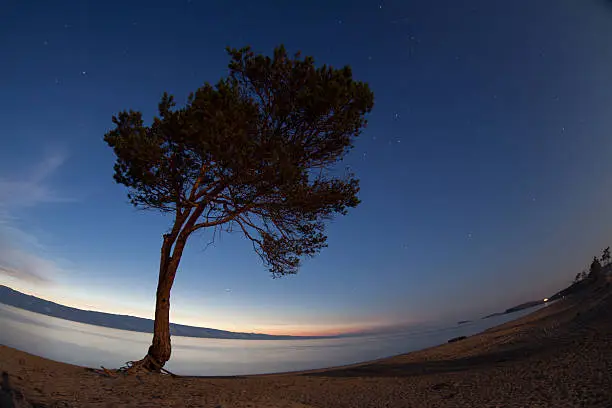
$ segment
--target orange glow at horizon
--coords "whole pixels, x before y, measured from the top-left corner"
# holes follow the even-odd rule
[[[315,326],[297,326],[290,328],[285,327],[281,328],[263,327],[258,327],[253,330],[248,330],[253,332],[274,335],[303,336],[330,336],[352,334],[368,328],[364,326],[352,326],[344,327],[340,325],[331,327],[325,327],[319,328]]]
[[[344,323],[308,324],[264,324],[255,322],[251,324],[228,324],[222,317],[204,322],[200,319],[195,319],[179,312],[175,313],[171,312],[171,323],[243,333],[253,333],[285,336],[331,336],[353,334],[382,327],[386,327],[390,324],[381,324],[380,320],[375,323],[365,321],[348,324]],[[48,288],[41,290],[34,285],[18,284],[9,280],[1,279],[0,284],[5,284],[22,293],[66,306],[84,310],[123,315],[128,315],[148,319],[153,319],[154,313],[145,308],[137,308],[121,305],[104,304],[98,299],[84,299],[69,295],[70,291],[65,288],[55,290]]]

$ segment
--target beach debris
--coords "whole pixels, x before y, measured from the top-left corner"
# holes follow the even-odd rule
[[[467,336],[457,336],[459,337],[450,338],[452,339],[448,340],[448,343],[451,343],[463,340],[467,338]]]

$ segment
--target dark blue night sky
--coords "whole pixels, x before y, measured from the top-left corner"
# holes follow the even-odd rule
[[[112,181],[114,156],[101,137],[112,127],[111,116],[124,108],[142,110],[150,121],[163,91],[174,93],[180,103],[203,82],[215,82],[228,71],[224,47],[251,45],[255,51],[270,54],[277,44],[313,56],[318,64],[351,65],[355,78],[370,83],[376,98],[368,126],[346,161],[362,180],[361,206],[329,226],[329,248],[305,263],[299,275],[273,281],[245,239],[238,235],[226,235],[204,251],[211,234],[195,235],[184,257],[172,292],[174,322],[232,330],[277,333],[332,333],[427,321],[469,318],[549,295],[566,284],[611,240],[612,158],[612,4],[606,1],[547,0],[510,2],[493,0],[349,1],[165,1],[6,1],[0,11],[0,118],[2,122],[0,158],[0,284],[76,307],[152,317],[161,237],[170,221],[159,214],[138,211],[128,205],[124,189]]]

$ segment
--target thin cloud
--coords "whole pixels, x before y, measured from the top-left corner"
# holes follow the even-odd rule
[[[34,167],[34,171],[32,173],[32,179],[37,180],[43,180],[50,174],[56,171],[67,159],[67,155],[63,152],[56,152],[49,155],[40,163]]]
[[[38,285],[50,285],[62,272],[61,268],[52,261],[41,257],[37,255],[14,248],[0,248],[0,274],[15,279],[28,283]]]
[[[37,206],[52,203],[61,203],[74,201],[73,199],[62,194],[55,190],[50,179],[66,161],[67,157],[65,153],[57,151],[48,155],[41,161],[28,169],[9,176],[0,176],[0,277],[7,278],[38,286],[46,286],[52,283],[64,273],[63,269],[54,261],[45,257],[46,248],[36,235],[29,232],[19,225],[20,217],[15,215],[23,210],[28,210]]]
[[[9,177],[0,177],[0,216],[10,214],[11,210],[33,207],[40,204],[68,202],[75,201],[71,198],[60,194],[52,188],[49,182],[49,178],[63,165],[67,157],[64,153],[55,153],[48,156],[28,171],[26,171],[24,176],[20,175]]]
[[[37,236],[34,235],[17,226],[19,220],[15,218],[4,218],[0,211],[0,246],[7,248],[10,247],[26,247],[39,250],[45,250],[44,246]]]
[[[37,285],[45,285],[51,283],[51,281],[44,277],[32,272],[0,265],[0,274],[25,282]]]

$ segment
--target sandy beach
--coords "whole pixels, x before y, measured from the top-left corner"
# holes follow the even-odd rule
[[[7,405],[9,395],[17,407],[237,407],[289,407],[293,408],[328,407],[612,407],[612,290],[609,284],[561,300],[522,318],[488,330],[464,340],[390,358],[349,366],[300,372],[236,377],[178,377],[151,374],[126,376],[121,374],[110,377],[85,368],[52,361],[0,345],[0,369],[3,373],[3,396]]]

